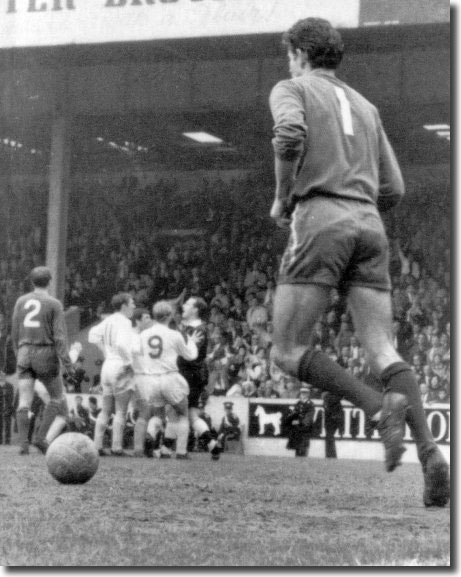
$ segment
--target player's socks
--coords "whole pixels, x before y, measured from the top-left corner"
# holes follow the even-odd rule
[[[52,399],[46,406],[43,415],[41,423],[36,435],[36,442],[40,443],[44,441],[49,429],[57,416],[62,414],[63,407],[61,401],[61,400]]]
[[[144,454],[144,448],[146,437],[147,427],[147,423],[146,419],[142,417],[138,417],[135,424],[134,431],[134,451],[136,455]]]
[[[411,368],[406,362],[395,362],[385,369],[381,375],[381,379],[384,385],[385,390],[399,393],[406,396],[408,401],[408,406],[406,412],[406,419],[411,431],[417,447],[418,456],[421,462],[423,456],[429,448],[434,446],[435,442],[428,426],[423,406],[421,401],[419,388],[416,377]]]
[[[94,441],[95,446],[98,451],[103,449],[104,436],[106,431],[108,421],[108,417],[106,417],[102,412],[98,415],[95,426]]]
[[[26,408],[21,408],[16,412],[16,416],[18,431],[18,439],[20,447],[21,454],[28,454],[29,450],[28,434],[30,421],[29,418],[29,410]]]
[[[169,420],[166,425],[163,443],[159,450],[155,452],[160,458],[168,458],[172,455],[176,441],[176,421],[172,422],[173,421]]]
[[[203,434],[207,432],[210,433],[209,428],[206,422],[202,419],[198,417],[192,422],[192,427],[194,432],[198,438],[202,437]],[[211,433],[210,436],[211,438]]]
[[[118,454],[123,451],[123,434],[125,426],[126,419],[121,415],[116,413],[113,420],[112,431],[112,451]]]
[[[46,435],[45,440],[48,445],[62,433],[67,425],[67,421],[62,415],[58,415],[50,426]]]
[[[176,451],[177,455],[183,455],[187,454],[187,449],[189,433],[189,420],[188,416],[180,415],[176,424],[177,439],[176,446]]]
[[[165,436],[163,443],[159,450],[155,451],[154,450],[154,454],[160,458],[171,458],[176,440]]]
[[[362,408],[367,416],[372,417],[380,411],[382,404],[382,395],[378,392],[355,378],[334,361],[326,354],[321,351],[307,349],[303,356],[301,357],[298,370],[298,379],[302,382],[308,383],[321,390],[325,390],[340,395],[356,406]]]
[[[161,419],[160,418],[155,416],[150,419],[147,425],[147,433],[153,438],[151,439],[156,439],[163,428],[163,424]]]

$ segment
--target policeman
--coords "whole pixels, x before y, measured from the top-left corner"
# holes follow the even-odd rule
[[[287,449],[295,450],[295,457],[307,457],[314,419],[315,407],[311,399],[311,390],[309,386],[302,384],[299,394],[299,400],[293,408],[284,419],[283,425],[289,428]]]

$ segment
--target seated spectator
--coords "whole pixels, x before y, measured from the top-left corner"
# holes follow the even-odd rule
[[[442,350],[442,362],[450,362],[450,343],[448,335],[446,333],[442,333],[440,337],[440,343]]]
[[[250,381],[254,383],[256,388],[260,386],[259,385],[264,378],[263,372],[261,364],[256,356],[252,355],[246,357],[245,361],[244,374],[243,379],[245,382]]]
[[[439,389],[438,389],[436,398],[435,402],[440,403],[450,403],[450,395],[448,391],[443,387]]]
[[[429,398],[430,402],[435,402],[438,398],[438,392],[442,387],[443,389],[441,380],[438,375],[433,374],[430,380],[429,391]]]
[[[254,382],[250,381],[245,381],[245,379],[242,383],[242,390],[243,396],[249,398],[253,398],[258,396],[258,389]]]
[[[274,390],[278,392],[279,396],[281,397],[283,392],[286,390],[286,384],[289,378],[287,374],[282,371],[272,360],[269,364],[269,378],[272,382]]]
[[[294,399],[298,397],[300,386],[301,386],[299,382],[295,379],[291,377],[289,377],[287,381],[285,386],[285,390],[281,393],[281,398],[290,399]]]
[[[440,354],[435,354],[431,363],[430,364],[431,369],[433,373],[437,375],[441,380],[445,378],[447,370],[447,367],[445,363],[443,363]]]
[[[341,349],[341,353],[337,361],[338,364],[345,369],[349,368],[350,354],[350,346],[343,346]]]
[[[419,354],[421,358],[423,365],[427,363],[427,359],[428,341],[426,336],[423,331],[416,335],[416,342],[414,342],[410,348],[409,353],[411,359],[415,354]]]
[[[267,398],[271,399],[280,398],[280,393],[276,390],[275,390],[273,382],[269,379],[260,385],[259,390],[259,396],[263,398]]]
[[[225,395],[229,387],[227,368],[227,364],[223,364],[223,360],[215,360],[210,364],[209,383],[208,387],[212,395]]]
[[[217,284],[214,288],[215,294],[211,300],[210,307],[217,306],[220,311],[227,312],[230,308],[230,304],[229,299],[227,295],[224,291],[221,285]]]
[[[227,364],[228,381],[230,387],[238,382],[240,378],[240,374],[242,370],[245,366],[245,359],[247,352],[246,347],[242,345],[238,348],[237,353],[230,357]]]
[[[423,404],[424,405],[428,404],[430,401],[431,396],[429,390],[429,388],[427,384],[423,382],[419,386],[420,390],[421,400]]]
[[[436,355],[439,357],[439,363],[441,358],[445,351],[443,347],[437,334],[433,334],[431,337],[431,341],[430,346],[427,352],[427,360],[432,364]]]
[[[249,304],[246,317],[250,330],[261,332],[269,320],[269,316],[268,309],[264,305],[261,298],[257,295],[249,297]]]
[[[411,364],[411,366],[413,370],[418,377],[419,378],[422,376],[423,372],[423,360],[421,354],[417,353],[412,355]]]

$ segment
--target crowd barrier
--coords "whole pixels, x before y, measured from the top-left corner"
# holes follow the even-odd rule
[[[244,433],[242,441],[245,455],[282,456],[293,456],[294,452],[286,449],[288,431],[283,427],[283,417],[296,403],[297,399],[271,399],[235,397],[211,396],[206,404],[206,411],[210,416],[214,426],[218,429],[224,414],[224,402],[232,401],[234,412],[239,418]],[[343,425],[340,432],[335,435],[338,458],[366,460],[383,460],[383,447],[377,432],[368,430],[364,412],[343,400]],[[436,441],[446,458],[450,462],[450,404],[432,404],[425,407],[427,421]],[[314,399],[315,409],[315,421],[309,456],[321,458],[325,456],[325,434],[323,401]],[[415,444],[407,425],[405,439],[406,451],[403,456],[403,462],[418,462]],[[75,408],[75,394],[68,394],[69,409]],[[87,407],[89,394],[82,394],[83,405]],[[94,395],[98,400],[98,406],[102,405],[100,395]]]

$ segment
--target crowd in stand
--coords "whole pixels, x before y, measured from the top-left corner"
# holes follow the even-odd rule
[[[301,383],[279,371],[268,359],[272,338],[272,305],[281,253],[286,241],[285,233],[276,229],[268,217],[273,183],[257,174],[229,182],[204,182],[199,190],[184,194],[174,182],[162,182],[146,187],[139,186],[135,178],[126,180],[115,191],[107,187],[74,187],[69,218],[65,306],[79,306],[83,325],[90,324],[107,311],[108,299],[119,290],[132,292],[138,307],[150,307],[155,300],[177,298],[185,288],[188,294],[203,296],[209,305],[209,394],[293,398],[297,395]],[[394,337],[399,351],[419,376],[422,396],[426,402],[450,402],[450,236],[449,198],[425,190],[404,200],[402,207],[386,221],[391,243],[391,273],[393,285]],[[45,223],[36,220],[36,226],[3,234],[8,250],[0,260],[0,309],[10,318],[15,298],[28,288],[25,279],[32,267],[43,262],[45,251]],[[349,313],[341,294],[333,290],[329,309],[317,324],[312,345],[326,352],[354,374],[374,384],[363,350],[354,332]]]

